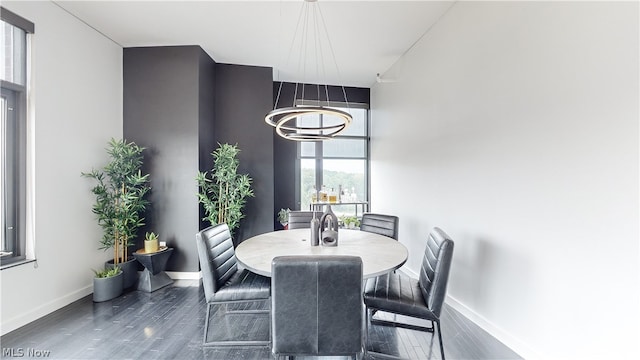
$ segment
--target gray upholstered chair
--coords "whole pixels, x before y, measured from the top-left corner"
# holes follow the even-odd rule
[[[283,256],[274,258],[272,265],[272,350],[278,359],[281,355],[290,356],[298,355],[319,356],[342,356],[351,355],[358,358],[364,349],[363,342],[363,318],[364,310],[362,296],[362,258],[351,256]]]
[[[367,325],[370,323],[400,327],[431,332],[437,328],[442,359],[445,359],[440,323],[440,316],[445,297],[452,258],[454,243],[446,233],[438,228],[434,228],[429,235],[418,280],[399,273],[386,274],[366,281],[364,291],[364,299],[367,310]],[[381,320],[372,320],[372,313],[376,310],[383,311],[427,320],[431,322],[431,327],[426,327]]]
[[[370,213],[364,213],[362,217],[360,228],[361,231],[365,231],[382,235],[398,240],[398,228],[399,218],[396,216],[380,214]]]
[[[310,228],[310,222],[313,217],[313,211],[290,211],[288,218],[288,229]],[[322,213],[316,213],[318,220]]]
[[[206,228],[196,234],[197,247],[202,274],[202,278],[205,297],[207,304],[207,310],[204,331],[203,346],[209,346],[266,345],[270,344],[270,340],[243,340],[207,341],[211,306],[216,305],[226,305],[245,302],[265,301],[270,298],[270,279],[245,270],[238,270],[234,247],[229,229],[225,223]],[[269,313],[269,310],[253,310],[231,311],[227,310],[225,314],[241,312],[246,313]]]

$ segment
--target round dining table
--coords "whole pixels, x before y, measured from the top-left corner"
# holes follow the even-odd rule
[[[302,255],[320,255],[333,256],[342,255],[359,256],[363,263],[363,278],[370,278],[385,274],[401,267],[407,260],[408,252],[405,246],[394,239],[378,234],[357,230],[339,229],[338,246],[311,246],[310,239],[311,232],[309,228],[277,231],[257,235],[245,240],[238,245],[235,250],[236,259],[243,267],[257,274],[270,277],[272,260],[279,256]]]

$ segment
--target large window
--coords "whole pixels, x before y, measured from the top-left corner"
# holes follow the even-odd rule
[[[336,215],[354,215],[357,210],[361,216],[363,206],[356,207],[353,203],[364,202],[368,203],[369,191],[369,123],[368,108],[363,105],[350,104],[348,108],[336,106],[336,108],[350,113],[353,117],[353,122],[345,131],[331,140],[312,142],[302,142],[298,143],[299,181],[298,203],[303,211],[309,209],[313,198],[320,189],[336,195],[345,205],[336,204],[331,206]],[[299,125],[319,124],[325,120],[319,115],[311,118],[307,117],[298,120]]]
[[[1,79],[0,119],[1,117],[0,132],[0,230],[2,238],[0,257],[0,265],[4,266],[25,259],[26,237],[26,145],[27,141],[26,130],[27,89],[28,79],[27,73],[28,55],[28,38],[35,28],[33,24],[1,7],[0,33],[2,50],[0,67]]]

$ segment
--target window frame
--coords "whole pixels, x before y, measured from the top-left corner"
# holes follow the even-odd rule
[[[28,86],[30,79],[29,68],[31,53],[30,45],[32,35],[35,27],[33,23],[0,6],[0,17],[2,21],[24,31],[24,53],[20,60],[20,71],[24,74],[21,80],[24,84],[0,79],[2,98],[6,100],[6,116],[2,115],[7,123],[0,126],[6,126],[5,138],[2,143],[11,149],[1,153],[5,160],[2,171],[3,177],[1,184],[6,189],[1,189],[4,193],[1,212],[3,217],[1,233],[2,239],[2,248],[8,242],[7,248],[2,250],[11,251],[10,255],[0,256],[0,270],[25,262],[27,250],[26,228],[27,224],[27,125],[27,108]]]
[[[368,104],[360,103],[329,102],[317,102],[304,100],[304,105],[320,105],[334,107],[342,109],[362,109],[366,111],[364,122],[366,128],[365,135],[336,135],[333,139],[352,139],[365,141],[365,153],[364,157],[348,157],[324,156],[323,151],[323,146],[326,141],[331,141],[333,140],[315,141],[314,156],[302,155],[302,144],[307,142],[297,142],[296,147],[295,184],[295,199],[298,209],[303,210],[309,209],[302,209],[301,178],[302,173],[301,160],[315,159],[315,171],[316,189],[322,189],[324,172],[323,160],[364,160],[365,164],[365,192],[366,199],[358,201],[363,201],[367,203],[367,209],[370,205],[371,200],[370,185],[370,135],[371,131],[370,114],[370,108]],[[297,102],[302,105],[302,100]],[[322,123],[322,114],[320,120]]]

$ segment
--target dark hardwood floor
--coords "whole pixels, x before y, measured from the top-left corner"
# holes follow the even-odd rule
[[[103,303],[93,303],[90,295],[55,312],[1,337],[2,358],[20,357],[27,358],[74,359],[272,359],[269,347],[219,348],[205,348],[201,347],[206,309],[202,288],[197,281],[181,280],[172,285],[150,294],[137,291],[131,291],[116,299]],[[445,352],[447,359],[520,359],[516,354],[449,306],[445,306],[441,319]],[[413,359],[440,359],[438,340],[431,333],[374,325],[370,329],[367,350]],[[212,311],[209,337],[223,338],[230,326],[233,336],[269,338],[268,315],[232,315],[222,316],[222,311]],[[392,320],[394,315],[379,313],[375,315]],[[385,358],[371,355],[367,359]],[[265,305],[258,303],[256,307]]]

